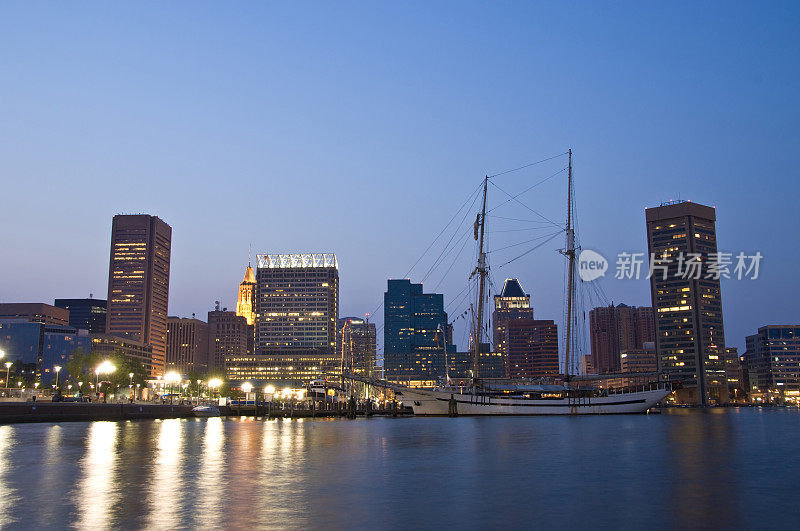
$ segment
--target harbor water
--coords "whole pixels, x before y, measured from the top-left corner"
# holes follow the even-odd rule
[[[721,528],[795,528],[800,518],[800,411],[775,408],[728,408],[711,410],[672,410],[664,414],[578,417],[400,418],[257,420],[250,418],[224,418],[22,424],[0,426],[0,528],[148,529],[359,528],[616,528],[639,529]]]

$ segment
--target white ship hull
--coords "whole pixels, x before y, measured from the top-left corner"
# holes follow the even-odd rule
[[[450,414],[451,399],[455,401],[456,415],[582,415],[643,413],[665,398],[670,393],[669,389],[660,388],[594,397],[566,398],[551,398],[498,397],[466,392],[453,392],[446,390],[433,390],[409,388],[395,389],[402,397],[403,404],[412,407],[415,415],[428,416],[446,416]]]

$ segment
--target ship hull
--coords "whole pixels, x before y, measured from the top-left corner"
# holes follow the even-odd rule
[[[632,414],[645,412],[669,395],[670,389],[655,389],[597,397],[565,398],[542,398],[498,397],[422,389],[404,388],[400,391],[404,405],[410,405],[417,416],[450,416],[454,412],[458,415],[479,416],[493,415],[504,416],[566,415]],[[453,403],[456,411],[452,411]]]

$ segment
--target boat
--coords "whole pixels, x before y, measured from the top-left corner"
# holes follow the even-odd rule
[[[491,415],[587,415],[644,413],[668,396],[672,390],[670,382],[660,381],[616,389],[601,389],[593,386],[581,387],[582,382],[608,378],[615,376],[591,377],[573,375],[571,360],[574,346],[575,294],[575,264],[576,252],[573,207],[572,150],[569,150],[566,236],[565,248],[559,251],[568,259],[565,356],[564,373],[551,381],[535,380],[479,379],[479,349],[482,340],[486,283],[488,268],[484,246],[487,187],[490,177],[484,177],[482,206],[475,222],[474,235],[478,244],[477,265],[469,277],[477,280],[477,311],[473,312],[472,345],[472,377],[468,385],[455,386],[447,373],[443,386],[434,389],[414,388],[387,381],[372,381],[368,383],[393,389],[402,399],[403,404],[411,407],[415,415],[428,416]]]
[[[671,391],[668,382],[658,382],[641,386],[605,392],[591,391],[587,392],[560,387],[557,391],[518,393],[482,389],[477,387],[468,390],[448,389],[437,389],[395,388],[395,393],[402,397],[404,405],[411,405],[415,415],[426,416],[491,415],[583,415],[644,413],[665,398]]]
[[[220,411],[217,406],[211,405],[198,405],[193,408],[192,412],[195,417],[217,417],[221,415]]]

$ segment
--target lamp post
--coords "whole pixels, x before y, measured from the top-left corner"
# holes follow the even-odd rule
[[[245,407],[247,404],[247,396],[251,391],[253,389],[253,385],[249,382],[244,382],[241,386],[242,391],[246,392],[245,393]],[[255,409],[254,414],[254,419],[257,413],[257,402],[254,402]]]
[[[222,380],[218,378],[212,378],[207,384],[210,391],[213,390],[217,389],[221,386],[222,382]]]
[[[116,368],[110,361],[106,360],[101,363],[95,370],[96,378],[96,384],[97,394],[100,390],[99,383],[99,374],[109,374],[115,372]],[[104,403],[106,402],[106,398],[104,394]]]
[[[197,390],[197,400],[198,406],[200,402],[201,386],[202,380],[198,379],[196,381],[198,389]]]
[[[173,384],[181,382],[181,375],[176,372],[172,371],[164,374],[164,381],[170,384],[170,395],[172,395],[173,385]],[[172,403],[172,396],[170,397],[170,403]]]
[[[62,367],[57,365],[55,367],[54,365],[54,370],[56,373],[56,378],[55,387],[58,388],[59,380],[59,374]]]
[[[9,379],[10,369],[13,364],[12,362],[5,362],[5,366],[7,370],[7,372],[5,384],[6,390],[8,390],[10,386],[9,385]]]

